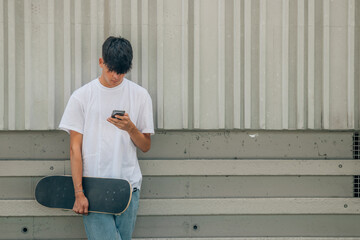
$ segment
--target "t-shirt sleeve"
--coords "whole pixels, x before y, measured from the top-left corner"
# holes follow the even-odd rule
[[[84,112],[83,107],[80,101],[73,95],[72,95],[69,100],[66,107],[59,126],[60,129],[65,131],[69,133],[71,129],[72,130],[80,133],[83,134],[84,128]]]
[[[153,135],[154,133],[153,113],[152,106],[152,101],[150,96],[147,92],[146,95],[144,103],[140,106],[140,110],[139,115],[137,119],[137,127],[141,133],[149,133]]]

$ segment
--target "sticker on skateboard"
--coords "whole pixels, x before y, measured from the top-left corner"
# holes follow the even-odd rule
[[[83,187],[84,193],[89,202],[88,212],[95,212],[120,215],[122,213],[126,210],[130,203],[132,194],[132,189],[130,183],[126,180],[118,179],[87,177],[83,177]],[[49,176],[41,179],[38,183],[35,190],[35,198],[37,202],[46,207],[52,208],[72,210],[75,200],[74,188],[72,178],[71,176]]]

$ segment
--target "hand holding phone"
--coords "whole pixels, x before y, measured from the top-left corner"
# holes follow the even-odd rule
[[[120,129],[128,132],[132,130],[133,128],[137,128],[136,127],[132,122],[129,117],[128,113],[127,113],[123,110],[113,110],[113,111],[110,118],[109,116],[107,119],[108,122],[112,124],[116,127]],[[120,118],[121,115],[121,120]]]
[[[124,116],[125,115],[125,111],[123,110],[113,110],[112,115],[111,113],[111,118],[115,118],[120,120],[122,120],[118,118],[114,115]]]

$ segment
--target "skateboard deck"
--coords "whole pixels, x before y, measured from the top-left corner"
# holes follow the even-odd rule
[[[91,212],[114,214],[118,215],[124,212],[127,208],[131,200],[132,193],[132,189],[130,184],[127,180],[119,179],[85,177],[84,177],[83,178],[83,187],[84,193],[89,202],[89,206],[88,211]],[[35,197],[37,202],[46,207],[72,210],[75,201],[75,197],[72,176],[49,176],[41,179],[38,183],[35,190]]]

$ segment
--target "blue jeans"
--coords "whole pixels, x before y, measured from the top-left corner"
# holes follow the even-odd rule
[[[139,204],[139,199],[140,191],[138,190],[132,193],[132,198],[129,206],[127,210],[121,215],[116,215],[96,213],[90,213],[86,216],[83,216],[86,234],[89,240],[131,240],[132,234],[135,226],[136,216]]]

